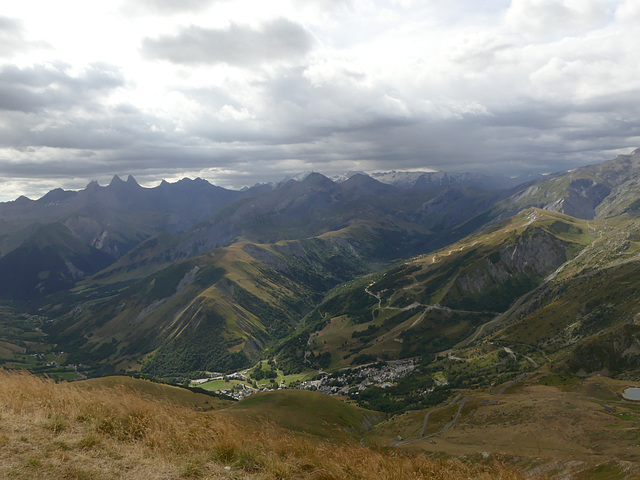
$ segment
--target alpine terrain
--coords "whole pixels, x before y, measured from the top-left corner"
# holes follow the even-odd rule
[[[94,181],[81,191],[53,190],[37,201],[23,197],[0,205],[0,360],[5,368],[0,393],[0,443],[3,447],[2,476],[17,478],[114,478],[119,469],[131,470],[131,478],[640,478],[640,150],[630,155],[516,184],[499,177],[441,172],[348,173],[334,180],[316,172],[235,192],[198,178],[144,188],[131,176],[102,187]],[[105,454],[114,460],[107,466],[97,461]],[[349,453],[338,456],[336,442]]]

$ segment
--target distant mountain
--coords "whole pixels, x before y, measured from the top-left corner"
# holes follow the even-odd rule
[[[165,182],[154,188],[142,188],[131,175],[125,182],[115,175],[110,184],[104,187],[93,181],[84,189],[76,192],[57,189],[34,201],[23,198],[12,202],[0,203],[0,254],[4,255],[20,244],[33,230],[32,225],[57,222],[63,223],[81,240],[117,258],[145,238],[161,231],[177,232],[185,229],[224,206],[238,199],[251,196],[254,191],[238,192],[214,186],[202,179],[191,180],[185,179],[173,184]]]
[[[389,172],[374,172],[368,175],[381,182],[405,188],[409,188],[430,189],[448,185],[464,185],[489,190],[503,190],[514,187],[528,180],[518,177],[509,177],[497,175],[484,175],[466,172],[421,171],[393,171]]]
[[[527,186],[511,197],[499,203],[492,213],[504,218],[522,209],[533,206],[585,219],[602,218],[628,213],[635,214],[640,213],[640,149],[636,149],[632,154],[619,156],[614,159],[595,165],[577,168],[568,172],[551,175],[547,180]]]
[[[483,229],[440,251],[412,259],[373,276],[357,280],[329,295],[301,324],[300,337],[294,337],[283,347],[282,362],[292,366],[301,353],[311,359],[330,354],[332,368],[384,359],[438,353],[450,349],[481,348],[476,345],[484,336],[491,345],[518,345],[526,352],[540,351],[554,358],[559,371],[582,375],[597,373],[633,378],[640,372],[640,327],[639,323],[640,255],[640,149],[606,162],[551,176],[541,182],[526,185],[473,219],[442,232],[472,231],[483,225]],[[313,362],[302,364],[298,361],[297,368],[309,367]],[[424,205],[438,205],[437,197]]]
[[[155,375],[174,375],[199,369],[228,370],[246,365],[264,350],[292,333],[306,314],[336,285],[377,269],[383,264],[434,248],[447,240],[436,230],[442,227],[444,216],[452,224],[467,219],[495,201],[496,194],[463,188],[464,194],[446,195],[453,187],[445,186],[433,191],[404,189],[381,183],[365,175],[358,174],[339,184],[320,174],[312,173],[300,181],[292,180],[251,198],[243,198],[224,207],[188,230],[173,234],[166,232],[143,240],[115,262],[78,285],[75,293],[57,301],[68,313],[60,317],[48,333],[60,345],[77,352],[73,359],[84,362],[90,359],[120,368],[131,368],[145,359],[143,369]],[[112,291],[123,290],[114,298]]]
[[[264,243],[287,239],[305,238],[339,230],[355,223],[370,222],[380,228],[392,230],[400,229],[415,236],[415,245],[401,255],[406,256],[409,251],[417,253],[429,248],[430,230],[441,220],[438,213],[428,217],[419,213],[425,203],[446,192],[448,187],[426,192],[408,190],[384,184],[362,174],[357,174],[342,183],[337,183],[318,173],[308,174],[302,181],[291,180],[257,197],[229,205],[194,227],[187,238],[177,248],[182,252],[189,252],[195,248],[199,253],[240,240],[245,240]],[[469,192],[467,205],[457,221],[467,220],[501,198],[498,194],[479,191]],[[395,253],[389,252],[388,258],[394,258]],[[448,206],[445,199],[442,204]]]
[[[240,243],[217,249],[205,255],[178,262],[133,284],[116,296],[80,304],[56,322],[49,332],[62,348],[73,349],[72,359],[79,362],[101,362],[122,368],[132,368],[148,356],[143,369],[157,376],[174,376],[197,370],[228,371],[242,367],[259,355],[266,346],[288,335],[330,288],[368,270],[367,266],[347,238],[328,237],[263,245]]]
[[[260,191],[251,189],[241,193],[214,186],[202,179],[184,179],[172,184],[165,182],[154,188],[143,188],[130,175],[126,182],[115,175],[109,185],[104,187],[93,181],[84,189],[76,192],[55,189],[35,201],[24,198],[0,204],[0,259],[8,257],[3,264],[14,265],[21,258],[27,259],[29,251],[34,255],[34,238],[43,239],[52,231],[65,232],[65,240],[47,247],[47,252],[61,248],[63,242],[68,242],[72,250],[79,251],[81,243],[95,255],[94,249],[103,253],[99,262],[79,268],[82,274],[63,273],[66,282],[51,279],[44,283],[51,286],[55,283],[58,289],[109,265],[143,241],[163,232],[170,234],[183,231],[223,207],[241,198],[249,198]],[[27,291],[36,296],[52,292],[51,288],[34,288],[40,282],[26,281],[21,296],[28,296]],[[13,298],[16,287],[0,286],[0,298]],[[25,290],[27,283],[33,287]],[[52,238],[59,240],[59,235]]]
[[[100,270],[113,262],[114,258],[106,253],[82,242],[63,224],[55,223],[41,226],[18,247],[0,259],[0,291],[3,298],[13,300],[27,300],[37,296],[42,296],[70,288],[79,280]]]
[[[490,190],[482,176],[436,172],[387,176],[403,186],[382,182],[358,172],[338,183],[316,172],[272,186],[257,186],[240,193],[222,189],[198,178],[144,189],[131,176],[125,181],[116,176],[105,188],[93,182],[80,192],[54,190],[35,202],[24,198],[0,206],[0,243],[5,253],[0,259],[0,299],[29,301],[56,320],[47,327],[51,339],[73,354],[69,358],[117,369],[142,369],[154,375],[179,375],[201,369],[228,370],[248,364],[268,349],[281,353],[281,361],[293,366],[312,334],[319,336],[309,354],[315,358],[331,356],[332,366],[345,366],[374,358],[396,358],[434,353],[463,343],[489,322],[495,334],[524,343],[535,342],[521,331],[511,332],[511,325],[536,321],[538,309],[572,290],[572,298],[582,298],[575,288],[584,281],[602,282],[604,272],[625,272],[629,288],[635,288],[631,259],[635,258],[640,152],[600,164],[546,177],[508,190]],[[579,342],[610,329],[611,338],[620,338],[614,319],[583,331]],[[630,298],[618,303],[629,313],[635,304]],[[600,258],[586,269],[578,266],[588,258]],[[18,281],[10,281],[14,272],[22,272]],[[561,354],[572,365],[568,349]],[[543,335],[553,337],[552,330],[545,327]]]

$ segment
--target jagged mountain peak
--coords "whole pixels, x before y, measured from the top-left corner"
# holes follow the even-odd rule
[[[109,187],[111,187],[121,185],[125,183],[118,175],[114,175],[110,183],[109,182]]]
[[[380,182],[366,174],[360,173],[352,175],[352,176],[340,184],[345,189],[352,191],[358,190],[362,193],[378,194],[397,190],[394,186]]]
[[[132,175],[128,175],[126,182],[127,184],[139,187],[140,186],[133,176]]]
[[[57,188],[48,192],[48,193],[38,200],[38,202],[43,203],[50,204],[56,202],[61,202],[77,194],[77,192],[64,190],[61,188]]]
[[[320,184],[320,183],[329,185],[335,183],[331,179],[324,175],[320,173],[316,172],[310,172],[302,181],[303,184]]]

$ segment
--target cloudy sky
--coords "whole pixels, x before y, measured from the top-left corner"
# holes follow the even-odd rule
[[[331,175],[349,170],[376,171],[423,169],[508,173],[512,174],[557,171],[604,160],[640,147],[640,0],[289,0],[57,0],[24,0],[3,3],[0,13],[0,201],[24,194],[36,199],[53,187],[81,188],[94,178],[105,184],[113,174],[133,174],[142,184],[200,176],[220,186],[239,187],[311,170]]]

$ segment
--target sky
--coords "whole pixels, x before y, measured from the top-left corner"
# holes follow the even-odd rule
[[[94,179],[105,185],[113,175],[133,175],[143,186],[199,176],[223,187],[238,188],[308,171],[333,175],[348,171],[380,171],[430,169],[514,175],[555,172],[606,160],[640,147],[640,1],[634,0],[251,0],[24,0],[3,3],[0,13],[0,201],[26,195],[36,199],[52,188],[79,189]]]

